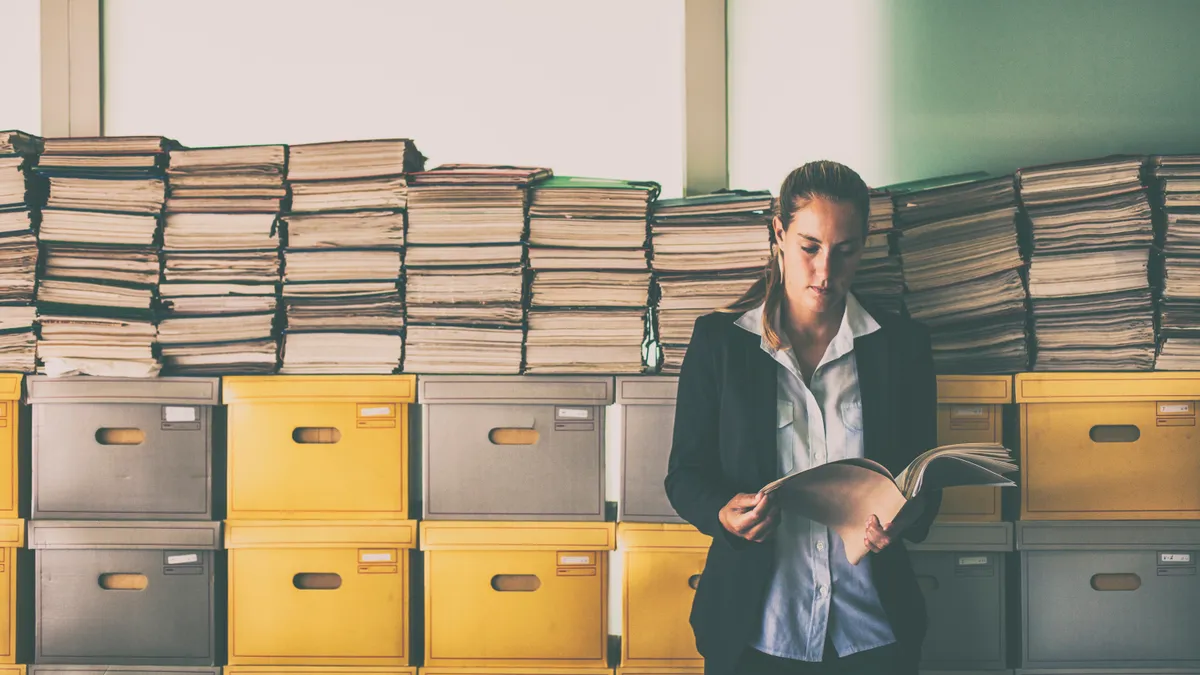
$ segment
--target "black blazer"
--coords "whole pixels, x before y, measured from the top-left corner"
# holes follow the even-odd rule
[[[735,537],[720,524],[718,513],[736,493],[754,493],[778,477],[776,438],[777,362],[760,348],[761,337],[734,325],[739,314],[715,313],[698,318],[680,374],[673,440],[665,486],[671,504],[683,518],[713,539],[692,607],[691,622],[707,675],[730,675],[761,622],[774,553],[772,540],[757,544]],[[854,346],[862,402],[865,455],[897,473],[920,453],[937,445],[936,385],[929,334],[920,324],[891,314],[871,312],[882,328],[856,340]],[[859,564],[870,564],[877,592],[902,651],[916,663],[926,624],[924,601],[901,540]],[[923,541],[940,503],[940,493],[930,492],[921,520],[904,532],[903,539]]]

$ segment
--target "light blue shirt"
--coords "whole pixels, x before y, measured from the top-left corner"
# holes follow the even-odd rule
[[[848,562],[841,538],[822,525],[782,511],[774,537],[776,554],[761,630],[751,647],[777,657],[813,662],[822,661],[827,637],[840,657],[883,646],[896,641],[872,581],[870,556],[854,566]],[[788,345],[785,332],[776,329],[785,347],[774,351],[763,338],[760,347],[779,363],[777,386],[777,446],[780,476],[840,459],[863,457],[862,408],[856,361],[853,357],[854,339],[875,331],[881,327],[850,293],[840,328],[806,386],[795,355]],[[736,325],[761,337],[762,305],[739,318]]]

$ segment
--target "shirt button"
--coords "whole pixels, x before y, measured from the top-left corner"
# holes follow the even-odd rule
[[[818,588],[818,593],[820,597],[824,597],[828,591],[828,587],[825,585],[820,585]]]
[[[816,545],[816,549],[819,551],[824,551],[825,549],[825,542],[823,541],[818,541]]]

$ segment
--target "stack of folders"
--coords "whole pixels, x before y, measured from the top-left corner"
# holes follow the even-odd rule
[[[655,205],[651,228],[651,265],[658,291],[656,340],[662,346],[662,372],[676,372],[680,370],[696,318],[736,301],[762,275],[770,254],[770,228],[773,199],[769,191],[733,190],[698,196],[658,201]]]
[[[291,374],[351,373],[356,374],[390,374],[399,368],[403,357],[404,303],[402,288],[405,213],[408,191],[406,174],[423,168],[424,159],[410,139],[386,139],[291,146],[287,176],[292,190],[291,212],[286,216],[283,289],[287,322],[281,372]]]
[[[903,295],[904,283],[900,256],[895,241],[893,221],[894,209],[892,195],[887,190],[877,189],[871,191],[867,234],[864,248],[852,290],[858,298],[870,306],[898,314],[903,311],[904,303]]]
[[[9,371],[32,372],[36,367],[36,340],[34,330],[37,314],[34,305],[38,250],[35,231],[45,197],[43,183],[32,171],[41,149],[41,139],[19,131],[1,131],[0,136],[0,370]]]
[[[42,246],[43,277],[36,292],[41,331],[38,353],[41,372],[51,375],[83,374],[142,377],[156,375],[161,367],[153,352],[156,334],[154,310],[160,273],[159,228],[166,195],[163,168],[170,142],[162,137],[47,138],[37,171],[49,180],[49,195],[38,235]]]
[[[1028,368],[1027,295],[1022,275],[1024,265],[1018,238],[1016,193],[1011,175],[989,178],[971,175],[945,178],[893,187],[906,292],[905,303],[911,316],[931,328],[935,365],[941,373],[1012,373]]]
[[[649,209],[660,190],[658,183],[572,177],[555,177],[538,184],[531,192],[529,236],[529,260],[533,273],[530,291],[530,309],[526,345],[526,373],[635,373],[643,371],[643,348],[651,283],[646,251]]]
[[[1200,370],[1200,155],[1159,156],[1155,163],[1155,176],[1159,184],[1160,203],[1165,231],[1163,244],[1164,266],[1161,311],[1161,342],[1156,364],[1158,370]]]
[[[163,233],[164,273],[160,293],[163,309],[158,328],[158,339],[165,370],[177,374],[257,374],[274,372],[278,363],[275,324],[280,271],[278,217],[287,192],[284,180],[287,147],[280,145],[172,150],[169,157],[167,214]]]
[[[1156,348],[1152,288],[1148,273],[1154,239],[1151,207],[1141,178],[1145,158],[1122,156],[1022,169],[1018,171],[1020,197],[1031,224],[1032,245],[1029,286],[1036,343],[1035,370],[1152,370]]]
[[[407,309],[408,317],[405,371],[423,373],[517,374],[522,370],[525,317],[525,256],[529,186],[552,175],[550,169],[468,164],[449,164],[410,176],[408,245],[406,256]]]

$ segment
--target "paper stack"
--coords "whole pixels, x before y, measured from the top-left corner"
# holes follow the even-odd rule
[[[1,131],[0,136],[0,371],[33,372],[36,367],[36,340],[34,330],[37,314],[33,306],[38,258],[38,247],[34,229],[40,218],[40,208],[46,197],[43,183],[33,172],[41,147],[41,139],[19,131]]]
[[[158,327],[158,340],[166,371],[178,374],[251,374],[275,372],[278,360],[278,344],[275,324],[280,273],[278,216],[287,191],[284,181],[287,148],[281,145],[171,150],[168,167],[168,197],[163,238],[164,278],[159,290],[164,312]]]
[[[646,254],[649,208],[661,189],[657,183],[573,177],[555,177],[538,184],[531,193],[529,246],[532,272],[529,324],[526,340],[526,373],[588,372],[593,373],[637,373],[643,370],[643,346],[651,280]],[[631,264],[640,255],[641,269],[622,267]],[[613,262],[596,256],[611,253]]]
[[[524,333],[525,257],[529,186],[552,175],[550,169],[469,164],[448,164],[410,176],[408,246],[406,257],[407,313],[408,320],[405,371],[421,373],[463,373],[516,374],[522,371]]]
[[[46,139],[37,171],[49,180],[49,194],[39,233],[45,269],[36,295],[42,333],[38,351],[41,372],[51,375],[83,374],[145,377],[157,374],[161,366],[152,351],[156,336],[154,310],[160,273],[158,233],[166,195],[162,168],[170,142],[159,136]]]
[[[1154,307],[1148,269],[1154,238],[1151,208],[1141,178],[1144,158],[1124,156],[1022,169],[1018,173],[1020,196],[1031,223],[1032,250],[1029,283],[1036,345],[1035,370],[1150,370],[1154,367],[1155,348]]]
[[[697,318],[735,301],[761,276],[770,255],[770,228],[773,200],[769,191],[733,190],[698,196],[658,201],[655,205],[651,228],[651,265],[658,291],[656,340],[662,346],[662,371],[679,372]]]
[[[1158,189],[1157,194],[1165,236],[1163,244],[1164,265],[1160,325],[1160,348],[1155,367],[1159,370],[1200,370],[1200,155],[1157,156],[1154,166]]]
[[[904,282],[900,257],[895,241],[895,229],[893,225],[894,206],[891,193],[883,189],[871,190],[868,231],[862,256],[852,289],[856,296],[868,306],[899,314],[903,312],[904,302],[903,296]]]
[[[283,348],[283,373],[324,373],[387,374],[399,369],[403,356],[404,300],[402,289],[405,213],[408,192],[406,174],[423,168],[424,159],[407,138],[291,146],[287,176],[292,190],[291,212],[286,218],[283,295],[286,305],[287,327]]]
[[[986,179],[972,175],[964,177],[950,177],[892,187],[895,199],[905,289],[905,303],[911,316],[931,328],[935,365],[939,373],[1010,373],[1027,369],[1029,360],[1026,291],[1021,274],[1024,266],[1018,238],[1016,193],[1011,175]]]

